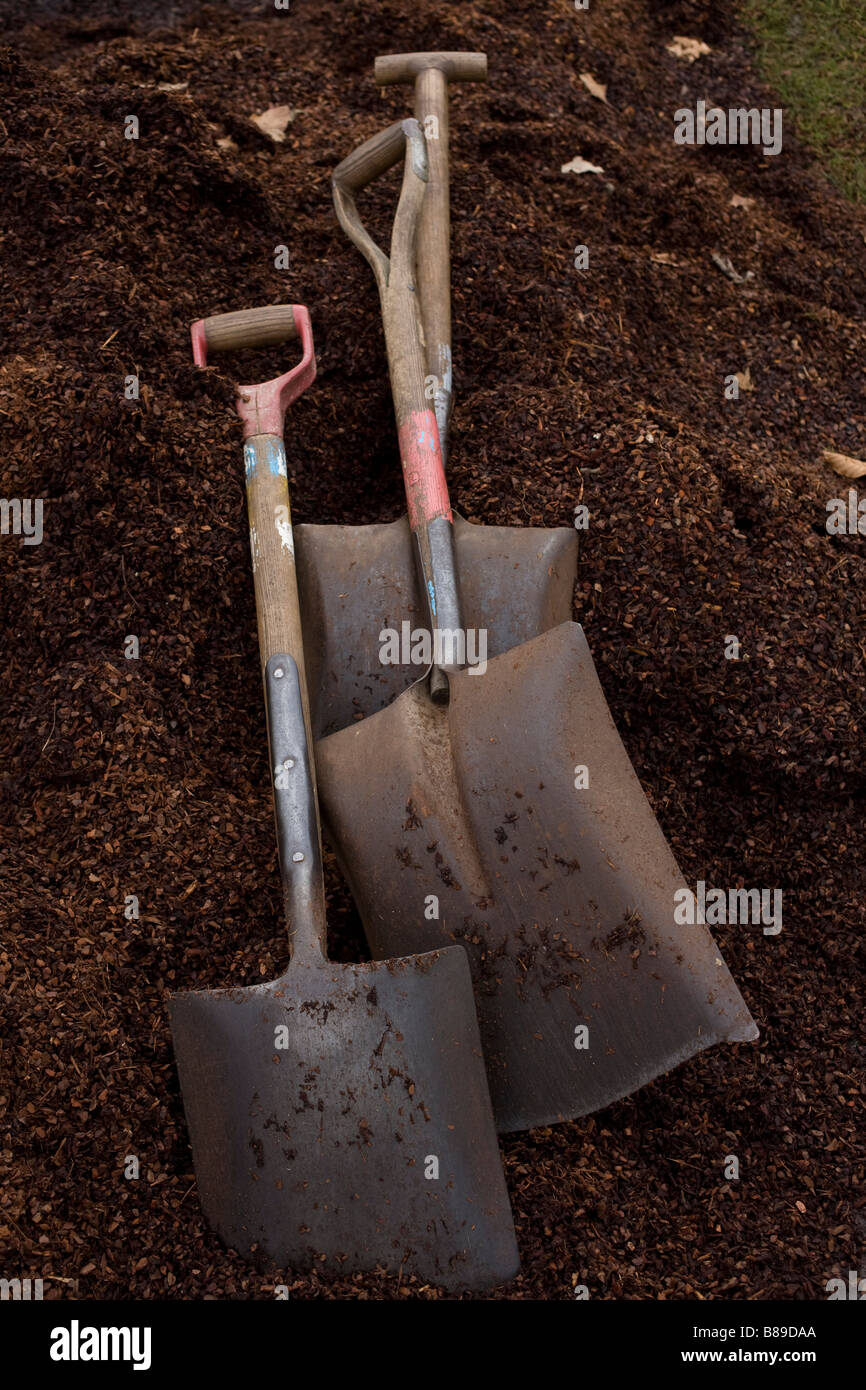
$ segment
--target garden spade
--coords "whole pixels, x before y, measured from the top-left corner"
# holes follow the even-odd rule
[[[257,346],[300,335],[304,355],[299,367],[274,381],[238,390],[238,410],[244,423],[248,510],[279,860],[290,950],[287,971],[270,983],[176,994],[170,1004],[172,1032],[202,1206],[208,1221],[229,1245],[262,1265],[344,1272],[384,1267],[450,1288],[478,1289],[508,1280],[519,1266],[489,1097],[465,951],[457,945],[358,965],[329,962],[314,762],[308,720],[283,431],[284,409],[312,379],[315,371],[309,317],[302,306],[273,306],[199,321],[192,329],[196,360],[203,366],[208,349]]]
[[[676,894],[685,884],[617,733],[581,627],[567,621],[480,666],[447,666],[448,704],[432,700],[427,680],[419,680],[384,709],[321,741],[317,747],[322,812],[362,918],[373,956],[441,948],[460,941],[468,950],[496,1120],[501,1131],[524,1129],[588,1113],[630,1092],[714,1042],[748,1040],[758,1035],[751,1016],[704,923],[681,928],[675,923]],[[422,350],[401,237],[407,202],[424,182],[416,122],[404,122],[406,161],[389,262],[360,223],[354,196],[377,150],[373,140],[340,165],[332,179],[340,224],[374,267],[380,291],[409,517],[428,597],[426,621],[435,629],[444,593],[451,622],[459,603],[449,505],[434,413],[425,409]]]
[[[412,634],[424,623],[426,600],[413,557],[410,524],[405,516],[396,522],[362,526],[301,526],[297,528],[298,569],[305,631],[317,635],[307,652],[314,735],[318,739],[384,707],[417,679],[417,670],[406,656]],[[452,401],[449,180],[449,83],[486,81],[487,55],[473,52],[431,52],[387,55],[375,59],[375,81],[381,85],[414,82],[415,114],[425,136],[427,172],[417,227],[415,263],[426,363],[425,391],[431,395],[444,465]],[[453,540],[460,579],[461,613],[469,631],[484,633],[488,657],[504,652],[570,618],[577,563],[577,535],[574,528],[509,527],[474,524],[454,513]],[[354,155],[351,175],[354,192],[403,157],[403,142],[399,122]],[[383,663],[381,632],[401,634],[400,659]],[[433,670],[434,693],[443,686]]]

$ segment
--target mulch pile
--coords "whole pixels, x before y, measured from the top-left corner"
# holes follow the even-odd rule
[[[614,717],[688,881],[784,889],[784,931],[722,926],[714,934],[763,1032],[758,1044],[713,1050],[597,1116],[502,1142],[524,1271],[498,1298],[570,1299],[579,1283],[595,1298],[823,1298],[826,1280],[866,1264],[862,1155],[864,1042],[855,1029],[864,924],[864,539],[826,534],[825,503],[849,488],[820,462],[821,449],[866,455],[866,217],[835,193],[786,123],[784,152],[673,145],[673,111],[702,97],[723,106],[776,104],[760,83],[729,5],[613,0],[577,13],[569,0],[477,0],[449,7],[418,0],[349,0],[336,10],[297,0],[285,14],[251,3],[54,6],[7,3],[0,38],[3,218],[0,371],[3,496],[46,499],[43,544],[0,537],[2,864],[2,1273],[44,1278],[47,1297],[272,1298],[272,1288],[203,1226],[165,1015],[169,990],[272,978],[285,966],[232,378],[191,366],[187,324],[202,314],[285,299],[312,307],[319,382],[290,413],[288,438],[295,521],[393,520],[404,508],[373,276],[335,224],[328,184],[331,168],[357,143],[406,110],[408,92],[372,83],[376,53],[441,48],[486,50],[490,83],[453,90],[453,233],[456,390],[450,469],[453,503],[472,521],[568,525],[579,501],[590,507],[576,600]],[[289,1277],[292,1298],[441,1297],[407,1279]],[[347,961],[366,954],[352,903],[328,864],[332,954]],[[282,145],[259,133],[249,116],[284,101],[296,111]],[[675,33],[704,38],[713,52],[691,65],[665,51]],[[394,180],[368,195],[373,228],[387,228]],[[726,401],[725,377],[748,371],[752,388]],[[604,174],[561,174],[577,153]],[[584,71],[608,86],[604,104],[579,79]],[[739,1156],[740,1181],[723,1178],[727,1154]],[[726,636],[740,638],[740,661],[725,660]],[[573,268],[578,244],[590,247],[589,270]],[[126,1155],[140,1158],[140,1179],[124,1178]],[[289,271],[273,268],[278,245],[290,248]],[[140,139],[123,138],[127,115],[139,117]],[[124,399],[127,376],[140,377],[140,399]],[[140,659],[124,659],[127,635],[139,637]],[[729,256],[739,284],[712,261]]]

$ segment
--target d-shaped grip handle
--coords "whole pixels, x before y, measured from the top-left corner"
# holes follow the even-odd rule
[[[192,326],[194,360],[199,367],[206,365],[207,353],[277,345],[302,335],[295,305],[270,305],[216,315],[200,320]]]
[[[244,423],[245,439],[260,434],[272,434],[282,437],[283,417],[287,408],[314,380],[316,368],[309,312],[304,305],[271,305],[222,314],[199,320],[190,326],[194,360],[199,367],[206,367],[208,350],[219,351],[274,345],[290,339],[300,338],[302,354],[301,360],[294,368],[277,378],[259,384],[237,387],[237,410]]]

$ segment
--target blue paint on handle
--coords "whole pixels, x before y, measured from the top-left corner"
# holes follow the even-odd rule
[[[436,603],[434,586],[432,581],[428,579],[427,583],[430,606],[432,615],[436,617]]]
[[[285,450],[283,440],[274,436],[267,436],[268,444],[268,464],[271,474],[287,477],[287,466]]]
[[[259,435],[244,444],[244,460],[246,477],[248,481],[253,477],[257,469],[266,467],[272,475],[287,477],[287,467],[284,441],[276,435]]]

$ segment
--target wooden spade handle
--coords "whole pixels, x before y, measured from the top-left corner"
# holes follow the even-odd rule
[[[354,195],[404,157],[406,146],[406,133],[404,129],[404,122],[400,120],[370,138],[342,160],[332,174],[332,184]]]
[[[263,671],[273,654],[290,654],[298,667],[305,714],[308,707],[284,437],[285,410],[314,380],[316,367],[309,313],[304,305],[270,305],[217,315],[195,322],[191,327],[194,358],[200,367],[206,365],[207,350],[226,350],[273,345],[290,339],[301,339],[302,361],[280,377],[254,385],[237,387],[236,407],[244,425],[244,457],[251,554],[256,602],[260,655]]]
[[[275,345],[299,337],[292,304],[259,307],[212,316],[202,321],[205,344],[208,351],[227,351]]]
[[[303,682],[304,660],[285,448],[281,437],[263,434],[251,437],[244,445],[244,454],[250,546],[255,591],[261,664],[263,668],[274,653],[289,653],[297,663]]]
[[[487,80],[487,57],[485,53],[467,52],[435,51],[437,52],[393,54],[377,57],[374,66],[375,80],[379,86],[391,85],[413,81],[421,73],[434,68],[442,73],[447,81],[471,81],[482,82]]]
[[[403,121],[398,121],[365,142],[343,160],[332,173],[332,192],[338,219],[352,242],[359,249],[373,269],[383,306],[389,278],[389,259],[368,233],[359,216],[354,199],[355,195],[381,174],[398,162],[406,154],[407,138]],[[413,224],[411,231],[414,246],[415,228]]]
[[[267,346],[300,337],[303,358],[292,370],[273,380],[237,388],[237,410],[244,424],[244,455],[248,519],[260,654],[267,709],[270,762],[285,913],[293,959],[319,960],[326,955],[326,922],[315,770],[284,438],[285,408],[314,381],[316,367],[309,313],[304,305],[271,305],[213,316],[190,326],[195,362],[206,366],[207,351]]]
[[[388,166],[382,162],[396,135],[393,126],[342,162],[332,176],[334,203],[340,224],[373,268],[379,290],[409,521],[416,545],[431,630],[461,631],[458,589],[454,559],[452,515],[441,454],[437,422],[426,395],[425,364],[416,287],[415,248],[417,226],[427,183],[426,145],[418,122],[411,118],[398,126],[405,151],[403,180],[391,235],[390,258],[378,247],[362,224],[354,200],[354,190],[367,180],[368,171]],[[458,669],[452,661],[445,669]]]
[[[486,54],[457,51],[384,55],[375,60],[374,75],[379,86],[415,81],[415,116],[425,134],[428,158],[428,185],[417,231],[417,260],[419,299],[422,311],[427,371],[436,381],[434,404],[444,464],[452,398],[450,223],[449,170],[449,111],[448,84],[452,81],[486,81],[487,59]]]
[[[450,230],[449,116],[448,79],[443,69],[429,67],[419,72],[415,88],[415,114],[423,131],[431,130],[427,138],[429,182],[417,233],[417,262],[419,293],[424,329],[427,372],[435,378],[434,404],[444,465],[452,402],[452,356]]]
[[[400,439],[410,525],[414,531],[440,516],[451,516],[434,417],[425,394],[425,371],[415,279],[415,239],[427,182],[426,147],[417,121],[410,119],[392,126],[360,147],[337,167],[331,178],[336,213],[343,229],[372,266],[379,290],[396,420]],[[393,149],[397,139],[405,156],[403,180],[393,226],[389,256],[372,240],[358,214],[353,194],[393,161]],[[411,462],[407,457],[407,447],[412,453]]]

